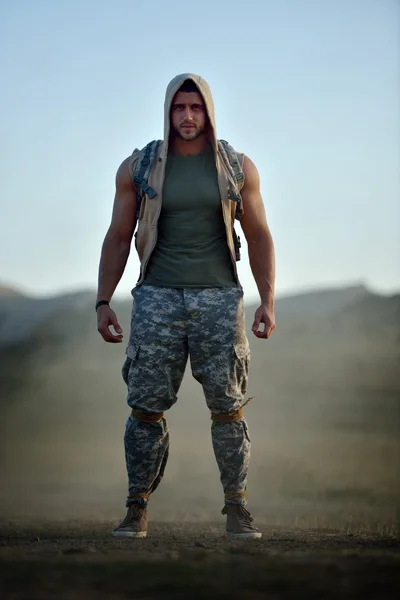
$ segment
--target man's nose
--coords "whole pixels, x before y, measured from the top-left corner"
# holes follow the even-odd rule
[[[191,120],[193,119],[193,116],[191,108],[188,105],[185,110],[185,118],[190,121]]]

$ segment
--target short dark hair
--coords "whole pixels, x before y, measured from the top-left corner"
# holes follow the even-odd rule
[[[178,91],[182,92],[189,93],[195,92],[200,93],[199,89],[193,80],[189,79],[186,79],[181,86]]]

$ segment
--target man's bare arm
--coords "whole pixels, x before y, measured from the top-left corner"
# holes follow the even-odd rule
[[[116,175],[116,189],[111,223],[103,242],[99,267],[97,300],[105,300],[110,301],[123,274],[129,256],[132,239],[136,224],[136,216],[137,202],[136,195],[129,172],[129,159],[127,158],[120,166]]]
[[[244,212],[241,222],[242,228],[247,241],[250,265],[260,294],[262,304],[274,307],[275,265],[275,256],[273,240],[267,223],[264,205],[262,199],[260,189],[260,181],[258,171],[253,162],[246,156],[244,159],[243,169],[245,176],[245,183],[241,192]]]
[[[245,182],[241,192],[244,212],[241,220],[241,224],[248,246],[249,260],[253,275],[258,288],[262,304],[256,313],[253,329],[257,337],[268,337],[275,327],[274,306],[275,272],[275,255],[273,239],[268,226],[260,189],[260,182],[258,170],[251,160],[245,155],[243,166],[245,177]],[[265,331],[257,333],[260,322],[265,323]]]

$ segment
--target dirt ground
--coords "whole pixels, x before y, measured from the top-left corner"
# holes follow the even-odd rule
[[[132,540],[113,538],[110,532],[115,523],[102,521],[34,522],[9,521],[0,523],[0,597],[5,600],[21,599],[42,600],[57,598],[61,600],[78,599],[92,600],[136,598],[195,599],[212,598],[280,599],[383,598],[388,599],[400,597],[400,537],[359,532],[348,534],[333,530],[289,529],[263,526],[263,540],[233,541],[225,539],[222,525],[178,523],[152,523],[146,540]]]

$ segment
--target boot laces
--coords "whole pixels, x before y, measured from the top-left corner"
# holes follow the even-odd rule
[[[252,517],[249,511],[242,505],[237,505],[238,507],[236,511],[237,517],[239,521],[242,526],[251,526],[252,523],[254,519]]]
[[[126,516],[120,525],[120,527],[128,526],[132,521],[138,519],[140,510],[143,510],[141,506],[137,503],[133,503],[128,506],[128,510]]]
[[[222,512],[223,514],[227,514],[229,510],[229,512],[234,513],[238,520],[241,526],[246,526],[251,527],[254,520],[251,515],[249,511],[246,509],[244,505],[238,504],[231,504],[228,509],[228,505],[225,506]]]

